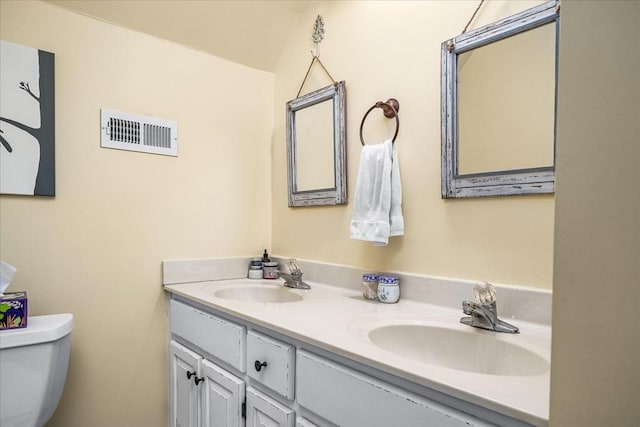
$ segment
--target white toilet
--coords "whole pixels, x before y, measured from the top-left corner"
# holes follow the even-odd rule
[[[28,317],[28,328],[0,331],[0,427],[41,427],[51,418],[60,400],[66,379],[70,350],[71,332],[73,328],[73,314],[57,314],[51,315]]]

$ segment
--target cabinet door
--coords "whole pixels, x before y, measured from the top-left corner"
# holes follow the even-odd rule
[[[170,394],[169,399],[170,404],[169,413],[169,427],[198,427],[199,423],[199,388],[195,384],[195,378],[200,376],[200,363],[202,357],[174,341],[170,341],[170,367],[169,390]]]
[[[246,427],[294,427],[295,418],[295,414],[293,410],[285,406],[263,394],[252,387],[247,387],[247,414]]]
[[[201,406],[202,427],[243,427],[242,407],[245,397],[245,382],[207,360],[203,360],[201,364],[201,372],[204,379],[204,383],[202,383],[201,396],[202,408]]]
[[[297,419],[296,417],[296,422],[295,427],[318,427],[317,425],[304,418],[298,417]]]

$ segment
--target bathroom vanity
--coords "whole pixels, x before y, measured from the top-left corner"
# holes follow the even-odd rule
[[[169,384],[170,394],[169,425],[174,426],[432,426],[547,426],[548,409],[550,331],[548,326],[514,319],[523,333],[510,335],[475,329],[460,323],[461,310],[410,298],[412,278],[408,278],[407,295],[397,304],[386,305],[364,300],[357,288],[327,285],[309,280],[310,291],[282,287],[282,280],[273,281],[241,279],[208,280],[164,285],[170,296],[169,308],[170,344]]]

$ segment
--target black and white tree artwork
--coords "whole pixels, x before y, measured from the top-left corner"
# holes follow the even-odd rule
[[[55,127],[54,54],[40,50],[5,41],[0,41],[0,193],[7,194],[55,196]]]

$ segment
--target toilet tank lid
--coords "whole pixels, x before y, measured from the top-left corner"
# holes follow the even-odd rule
[[[38,316],[28,317],[27,328],[0,331],[0,349],[44,343],[57,340],[63,337],[71,332],[73,328],[73,315],[68,313],[60,314]]]

